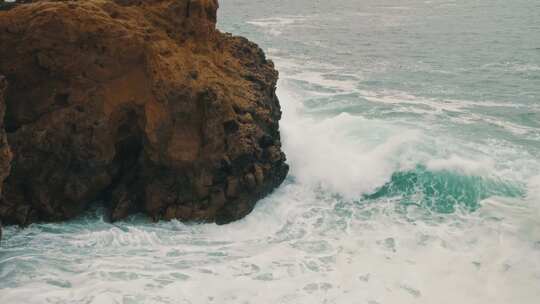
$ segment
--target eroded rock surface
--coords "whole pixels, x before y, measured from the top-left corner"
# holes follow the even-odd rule
[[[11,171],[4,184],[4,196],[0,206],[0,218],[9,223],[22,225],[37,221],[56,221],[74,218],[95,201],[104,201],[110,208],[113,221],[135,212],[145,212],[156,220],[177,218],[186,221],[211,221],[225,223],[241,218],[250,212],[257,201],[283,182],[288,170],[281,148],[278,123],[282,113],[274,90],[278,75],[272,63],[256,45],[243,38],[221,33],[216,29],[217,0],[87,0],[83,1],[32,1],[0,10],[0,74],[5,75],[9,83],[6,96],[5,128],[13,156]],[[1,166],[1,177],[10,171]]]
[[[4,96],[7,90],[7,82],[4,76],[0,75],[0,201],[2,197],[3,181],[6,179],[10,172],[10,164],[12,156],[10,148],[7,141],[7,138],[4,126],[5,105]]]
[[[0,208],[2,205],[2,198],[3,182],[10,173],[10,164],[12,156],[10,148],[7,142],[7,138],[4,126],[5,105],[4,96],[7,89],[7,83],[4,76],[0,75]],[[0,216],[0,242],[2,238],[2,219]]]

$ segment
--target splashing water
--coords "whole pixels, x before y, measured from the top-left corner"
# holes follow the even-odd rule
[[[0,247],[0,303],[400,303],[510,303],[531,304],[540,302],[540,68],[539,5],[533,0],[502,1],[338,0],[334,1],[280,0],[271,1],[221,0],[220,28],[243,35],[261,44],[282,73],[278,92],[285,113],[281,125],[284,146],[292,172],[283,186],[261,202],[249,217],[226,226],[185,224],[176,221],[153,224],[139,215],[117,224],[106,223],[99,208],[76,220],[60,224],[37,224],[24,229],[8,227]]]

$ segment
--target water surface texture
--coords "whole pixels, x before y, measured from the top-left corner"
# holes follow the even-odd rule
[[[402,304],[413,303],[540,304],[540,1],[527,0],[329,0],[222,0],[218,26],[223,30],[248,37],[262,46],[281,72],[278,93],[283,106],[282,135],[292,172],[284,185],[261,203],[248,218],[226,226],[206,225],[186,225],[176,221],[154,224],[140,216],[115,225],[105,222],[99,208],[70,223],[33,225],[26,229],[7,227],[0,249],[0,303],[329,303]]]

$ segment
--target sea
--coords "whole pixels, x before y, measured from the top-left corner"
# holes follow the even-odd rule
[[[245,36],[261,46],[280,72],[277,92],[284,113],[281,123],[282,144],[292,170],[284,184],[264,200],[244,219],[222,227],[214,224],[185,224],[177,221],[154,223],[139,215],[113,225],[106,220],[102,209],[95,208],[76,220],[59,224],[35,224],[26,228],[6,227],[0,247],[0,304],[37,303],[107,303],[314,304],[322,303],[349,304],[540,304],[540,0],[220,0],[218,28],[223,31]]]

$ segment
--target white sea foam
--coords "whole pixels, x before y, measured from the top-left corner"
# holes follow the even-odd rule
[[[540,212],[540,175],[538,175],[531,178],[528,183],[528,198],[534,202],[539,208],[538,209]],[[540,215],[539,213],[539,217],[540,219]]]
[[[427,168],[431,170],[437,171],[446,170],[453,171],[468,175],[477,175],[484,176],[489,174],[495,171],[495,163],[492,159],[474,160],[468,159],[457,155],[453,155],[446,159],[432,159],[427,162]]]
[[[7,227],[0,252],[0,303],[88,303],[92,304],[125,303],[224,303],[340,304],[345,303],[392,304],[457,304],[537,304],[540,297],[540,170],[537,153],[502,137],[463,141],[447,129],[435,130],[437,121],[448,112],[459,115],[449,117],[455,123],[485,123],[511,131],[506,135],[529,139],[535,129],[484,115],[471,113],[470,108],[498,107],[512,109],[526,106],[517,103],[437,99],[392,89],[360,90],[356,82],[367,80],[365,75],[344,74],[342,68],[305,57],[289,57],[288,51],[275,48],[271,53],[275,58],[282,77],[278,92],[285,113],[281,124],[284,148],[291,165],[291,176],[281,188],[258,204],[254,212],[244,219],[226,226],[206,225],[186,225],[177,221],[153,224],[141,219],[111,225],[98,217],[61,224],[35,225],[23,230]],[[363,201],[360,196],[382,186],[397,172],[414,170],[419,164],[436,174],[440,171],[451,171],[461,175],[493,177],[497,180],[508,180],[525,192],[515,197],[490,196],[479,202],[480,208],[474,212],[459,211],[452,214],[438,214],[414,201],[425,199],[420,192],[407,207],[400,203],[400,197],[384,197],[374,202]],[[388,107],[393,112],[419,114],[419,119],[372,118],[368,113],[347,114],[344,106],[356,103],[338,97],[346,94],[359,96],[358,103],[367,101]],[[306,21],[304,15],[252,20],[252,24],[280,36],[286,28]],[[313,97],[336,97],[333,114],[322,117],[310,117],[303,102]],[[374,23],[371,31],[387,26]],[[345,76],[342,80],[327,76],[332,74]],[[540,108],[534,105],[525,105],[533,112]]]
[[[356,93],[359,97],[372,102],[385,104],[393,106],[391,113],[399,112],[422,115],[433,115],[434,121],[438,117],[443,116],[451,121],[461,124],[487,124],[501,128],[515,135],[524,136],[536,141],[540,135],[536,128],[515,123],[487,115],[471,112],[471,109],[477,109],[493,107],[506,108],[525,108],[530,111],[540,110],[540,105],[527,105],[511,102],[489,101],[490,100],[476,101],[453,99],[439,99],[417,96],[407,92],[392,90],[373,91],[358,89],[357,83],[362,79],[360,75],[347,75],[350,79],[342,80],[329,79],[324,75],[337,67],[325,66],[308,71],[304,71],[288,75],[287,79],[300,81],[333,90],[329,92],[313,90],[303,92],[312,96],[336,96],[342,93]],[[338,109],[355,104],[348,100],[334,102],[325,106],[316,108],[319,111]],[[293,70],[299,68],[292,63],[284,61],[285,66]],[[454,113],[459,115],[446,115],[449,113]],[[278,64],[282,62],[278,58]]]
[[[497,63],[492,63],[486,64],[482,66],[482,69],[494,69],[506,71],[517,72],[540,72],[540,66],[536,64],[529,63],[511,62],[495,62]]]
[[[428,106],[437,111],[452,111],[461,112],[466,109],[469,109],[473,107],[492,107],[515,108],[526,107],[523,105],[511,102],[498,102],[486,100],[487,101],[474,101],[454,99],[439,99],[422,97],[406,92],[393,90],[371,91],[361,90],[363,91],[359,91],[365,98],[371,101],[392,104],[412,104]]]
[[[532,218],[526,210],[508,202],[489,200],[479,214],[460,214],[436,217],[412,205],[405,214],[396,213],[391,203],[363,207],[328,196],[297,183],[283,186],[277,193],[262,202],[250,217],[231,225],[220,227],[213,225],[189,226],[176,222],[148,225],[120,223],[122,230],[112,227],[97,228],[101,234],[74,231],[67,236],[89,244],[88,249],[76,253],[65,248],[54,248],[60,244],[40,244],[42,249],[54,250],[55,258],[44,259],[48,253],[37,254],[28,266],[40,271],[32,277],[19,277],[19,287],[2,289],[2,303],[77,303],[255,303],[349,303],[353,301],[364,303],[509,303],[519,299],[519,303],[533,304],[539,295],[537,285],[540,280],[540,252],[520,228]],[[129,235],[124,241],[112,242],[96,248],[93,244],[103,238],[107,240],[109,232],[114,239]],[[9,261],[23,271],[21,258]],[[39,243],[40,237],[34,235],[25,236]],[[147,238],[149,234],[159,237],[159,242]],[[72,268],[75,257],[79,260],[77,269]],[[41,238],[49,233],[42,231]]]
[[[282,17],[265,18],[248,21],[247,23],[263,28],[267,32],[272,35],[277,36],[281,35],[284,29],[296,23],[302,22],[302,21],[306,20],[307,16],[280,16]]]
[[[291,96],[291,92],[281,90],[280,95],[284,112],[282,126],[284,147],[288,153],[288,159],[292,169],[292,174],[302,183],[316,187],[322,187],[328,190],[350,197],[357,197],[362,194],[373,190],[386,182],[398,166],[395,157],[404,147],[413,145],[419,138],[419,132],[414,130],[398,129],[375,120],[367,120],[358,116],[352,116],[346,113],[330,118],[318,120],[301,115],[302,105],[296,101],[300,96]],[[281,87],[287,86],[282,82]]]

